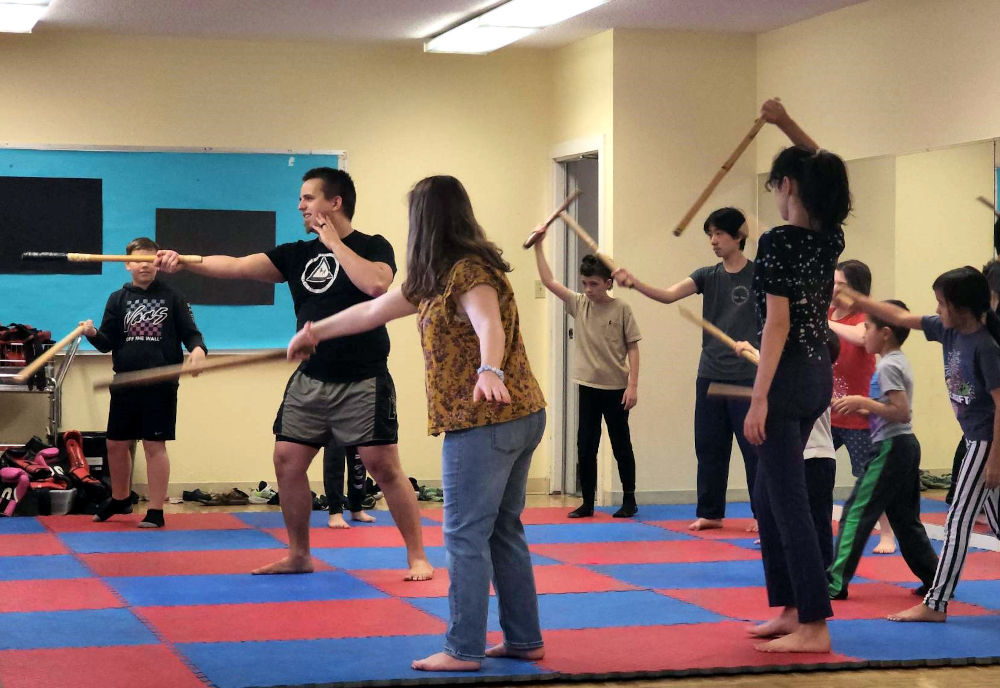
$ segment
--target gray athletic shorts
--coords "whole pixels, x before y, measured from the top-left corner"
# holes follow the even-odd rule
[[[398,440],[398,425],[396,411],[396,396],[393,381],[388,372],[358,382],[321,382],[297,370],[289,380],[272,429],[277,440],[297,443],[319,448],[324,447],[333,440],[341,446],[366,446],[396,444]]]

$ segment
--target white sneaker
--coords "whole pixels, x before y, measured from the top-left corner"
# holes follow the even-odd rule
[[[250,490],[249,501],[252,504],[266,504],[273,498],[277,491],[271,488],[266,481],[261,481],[256,490]]]

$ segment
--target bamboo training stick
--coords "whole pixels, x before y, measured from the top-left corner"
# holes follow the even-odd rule
[[[45,351],[13,377],[14,382],[21,384],[25,383],[28,379],[40,369],[60,351],[71,343],[83,334],[84,328],[82,325],[75,328],[61,340]]]
[[[573,191],[557,209],[547,218],[543,224],[543,228],[548,228],[560,215],[564,211],[581,195],[581,191],[578,189]],[[542,232],[533,231],[523,243],[523,249],[531,248],[542,236]]]
[[[978,196],[977,199],[992,210],[997,217],[1000,218],[1000,210],[998,210],[990,200],[983,196]]]
[[[208,371],[259,364],[263,362],[285,358],[286,354],[285,350],[280,349],[245,355],[234,355],[208,359],[199,366],[187,367],[182,364],[169,365],[145,370],[123,373],[109,379],[98,381],[93,384],[93,389],[118,388],[129,386],[143,385],[166,381],[175,380],[183,375],[198,374]]]
[[[753,388],[746,386],[715,382],[711,382],[708,387],[707,391],[707,395],[711,397],[722,397],[740,399],[751,399]]]
[[[141,254],[123,255],[93,254],[50,252],[25,252],[21,254],[21,261],[52,261],[75,262],[155,262],[156,255]],[[182,263],[203,263],[203,257],[199,255],[180,255],[178,260]]]
[[[746,149],[766,122],[762,117],[756,120],[748,133],[739,144],[695,201],[673,231],[675,236],[681,235],[695,215],[701,208],[718,185],[730,170],[741,155]]]
[[[558,215],[575,233],[594,255],[614,274],[619,269],[610,257],[600,252],[598,244],[594,241],[584,228],[570,215],[563,211]]]
[[[680,307],[679,310],[682,316],[702,328],[711,335],[731,348],[735,351],[736,341],[716,326],[704,319],[699,317],[684,307]],[[753,352],[748,350],[744,350],[739,355],[756,365],[759,365],[759,356]]]

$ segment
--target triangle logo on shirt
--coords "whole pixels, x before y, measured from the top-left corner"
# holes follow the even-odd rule
[[[327,253],[316,256],[307,262],[303,271],[301,279],[304,288],[313,293],[323,293],[329,289],[336,279],[339,273],[340,265],[333,253]],[[331,268],[331,261],[334,266]]]

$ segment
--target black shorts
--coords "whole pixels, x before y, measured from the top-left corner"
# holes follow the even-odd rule
[[[107,429],[107,439],[116,441],[139,440],[166,441],[175,439],[175,433],[178,385],[174,384],[135,387],[112,390]]]

